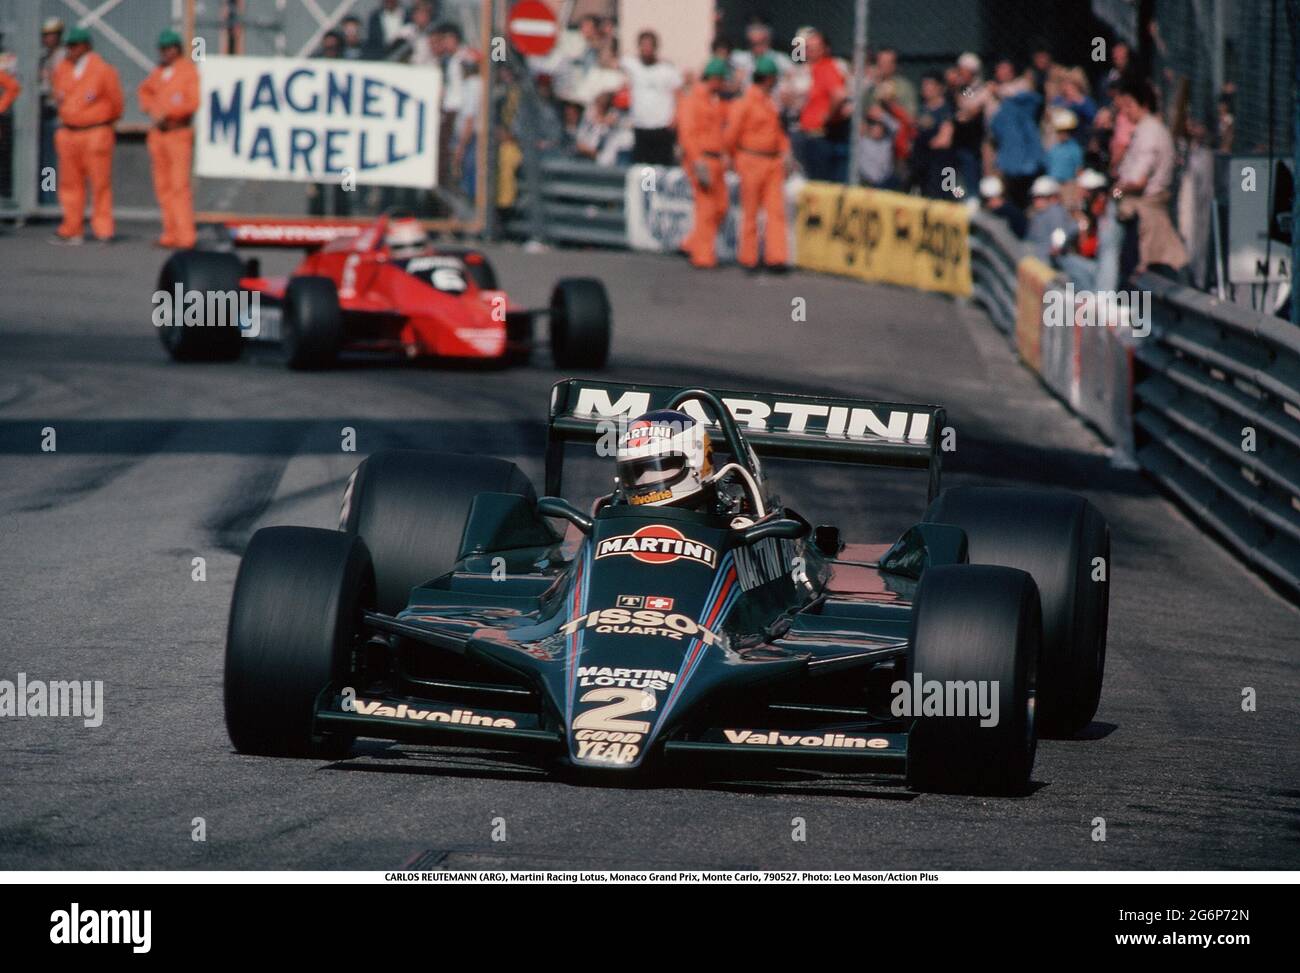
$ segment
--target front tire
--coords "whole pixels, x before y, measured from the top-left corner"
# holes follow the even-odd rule
[[[1003,565],[1029,572],[1039,588],[1043,619],[1043,658],[1039,676],[1039,724],[1043,736],[1071,737],[1088,725],[1097,711],[1103,682],[1108,621],[1110,563],[1110,532],[1102,515],[1084,498],[1062,491],[1039,491],[1007,488],[961,487],[945,490],[927,510],[925,521],[957,525],[967,533],[970,563]]]
[[[908,740],[907,784],[914,790],[965,793],[1021,794],[1027,791],[1036,748],[1035,680],[1041,641],[1041,621],[1037,589],[1030,575],[1016,569],[979,565],[934,566],[923,573],[914,602],[908,662],[908,690],[915,678],[945,686],[972,682],[984,699],[997,704],[997,723],[983,727],[979,715],[916,715]]]
[[[343,755],[350,745],[350,739],[314,735],[315,708],[320,694],[332,684],[341,684],[352,670],[352,657],[358,639],[360,612],[374,605],[374,582],[369,552],[361,538],[339,532],[303,527],[269,527],[255,532],[241,561],[231,606],[225,657],[224,700],[227,730],[233,744],[240,753],[282,756]]]
[[[594,278],[567,278],[559,281],[554,288],[550,305],[550,331],[552,355],[556,366],[562,368],[598,369],[605,365],[608,358],[611,335],[611,311],[608,296],[602,283]]]
[[[335,284],[330,278],[307,276],[291,279],[284,295],[282,325],[282,343],[287,367],[297,370],[310,370],[327,368],[336,361],[342,341],[342,314]]]
[[[238,294],[244,266],[234,254],[206,251],[188,250],[172,254],[159,272],[158,289],[172,299],[178,283],[184,294],[194,292],[206,295],[213,292]],[[184,326],[183,321],[183,307],[173,309],[173,323],[158,328],[160,340],[172,359],[179,362],[230,361],[238,358],[242,350],[239,322],[227,322],[223,327],[208,323],[202,326]]]
[[[378,610],[393,616],[407,607],[411,589],[451,569],[458,559],[465,525],[475,496],[486,491],[535,496],[531,481],[512,463],[491,457],[446,454],[413,450],[383,450],[370,455],[351,476],[345,494],[339,525],[349,534],[363,538],[374,562]]]

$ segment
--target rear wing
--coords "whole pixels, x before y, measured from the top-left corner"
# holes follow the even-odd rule
[[[270,217],[251,218],[231,218],[218,225],[231,244],[238,248],[260,247],[314,250],[340,239],[358,238],[374,223],[374,219],[318,218],[291,219]]]
[[[879,467],[927,470],[929,500],[938,494],[941,469],[939,437],[947,419],[942,407],[805,395],[710,389],[729,408],[747,442],[760,458],[815,460]],[[564,447],[570,443],[596,443],[609,436],[621,434],[622,424],[646,411],[664,407],[680,389],[675,387],[570,379],[557,383],[552,389],[546,458],[546,493],[561,496]],[[696,403],[687,403],[685,410],[697,419],[712,423]]]

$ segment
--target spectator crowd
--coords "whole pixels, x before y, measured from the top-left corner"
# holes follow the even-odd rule
[[[1056,262],[1068,256],[1095,258],[1103,218],[1120,223],[1124,273],[1154,268],[1179,275],[1190,259],[1170,214],[1188,136],[1227,152],[1233,146],[1231,91],[1220,99],[1217,118],[1198,127],[1189,123],[1177,141],[1161,114],[1157,90],[1138,74],[1130,45],[1115,41],[1103,60],[1082,67],[1057,63],[1047,42],[1035,44],[1026,63],[963,52],[949,67],[922,73],[915,82],[901,70],[899,52],[887,47],[867,52],[861,84],[863,93],[857,152],[851,152],[854,74],[848,59],[818,28],[803,28],[790,39],[776,39],[770,26],[757,18],[748,24],[740,46],[721,36],[713,40],[710,64],[722,59],[730,69],[719,90],[724,100],[740,99],[752,83],[754,63],[767,57],[777,65],[777,78],[772,94],[798,170],[810,179],[853,183],[979,206],[997,215],[1044,260]],[[703,72],[663,61],[654,31],[641,31],[635,51],[621,57],[613,20],[589,14],[554,56],[530,64],[537,86],[558,119],[559,148],[607,165],[685,162],[681,120],[693,87],[703,83]]]
[[[476,197],[479,117],[487,109],[496,147],[494,202],[504,210],[514,206],[524,144],[613,166],[632,164],[684,165],[698,193],[725,169],[750,173],[758,186],[758,158],[781,158],[783,173],[796,169],[809,179],[860,184],[984,207],[1045,260],[1095,256],[1104,219],[1122,223],[1124,271],[1164,268],[1176,274],[1189,263],[1187,249],[1169,215],[1182,151],[1162,117],[1153,85],[1137,74],[1129,46],[1115,42],[1104,59],[1086,67],[1057,64],[1048,43],[1035,44],[1027,62],[963,53],[946,67],[909,78],[895,49],[884,47],[866,53],[856,151],[851,151],[855,84],[849,60],[814,26],[782,39],[760,18],[747,23],[742,38],[715,37],[707,64],[678,66],[662,57],[656,31],[640,30],[633,50],[621,51],[613,18],[588,13],[561,35],[552,54],[499,65],[501,80],[489,105],[483,95],[482,53],[466,42],[464,17],[478,8],[451,0],[374,0],[370,8],[341,18],[320,40],[317,57],[395,61],[437,68],[442,80],[439,185]],[[42,164],[56,154],[57,107],[51,84],[64,53],[59,26],[44,33],[41,55]],[[1230,151],[1233,139],[1232,92],[1227,91],[1213,120],[1182,126],[1181,136]],[[310,187],[312,212],[350,214],[356,202],[336,186]],[[375,205],[403,204],[420,211],[433,197],[411,198],[411,191],[385,190]],[[0,115],[16,95],[0,86]],[[736,132],[724,131],[733,115],[743,119]],[[746,100],[760,78],[763,98]],[[523,86],[522,63],[532,84]]]

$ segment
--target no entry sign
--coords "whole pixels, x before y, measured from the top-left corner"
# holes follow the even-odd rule
[[[558,34],[558,26],[555,15],[547,5],[539,0],[521,0],[509,9],[507,21],[507,32],[512,45],[523,55],[546,55],[554,48]]]

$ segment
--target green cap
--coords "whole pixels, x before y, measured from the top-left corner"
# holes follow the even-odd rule
[[[726,78],[730,75],[730,70],[727,62],[722,58],[718,57],[714,57],[709,60],[704,70],[702,77],[706,79],[717,77],[720,78]]]
[[[77,26],[69,29],[65,37],[65,44],[69,45],[78,44],[91,44],[91,34],[87,28],[81,26]]]
[[[183,47],[183,40],[180,34],[176,31],[170,28],[162,31],[159,36],[157,45],[160,49],[171,46]]]
[[[768,54],[762,54],[754,61],[753,74],[755,77],[764,76],[773,76],[777,75],[778,71],[777,65],[774,59]]]

